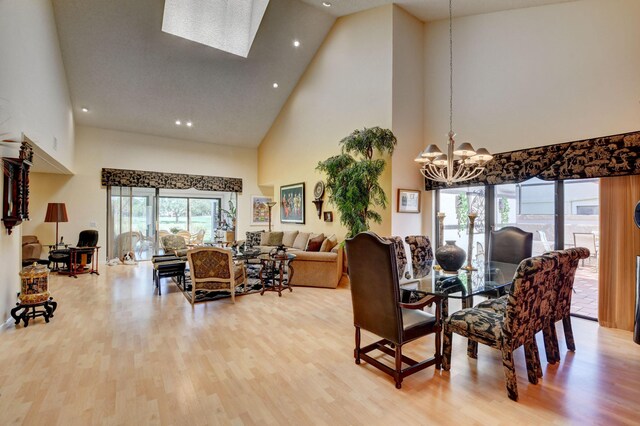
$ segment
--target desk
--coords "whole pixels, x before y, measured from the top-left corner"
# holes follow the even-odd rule
[[[262,266],[259,275],[262,286],[260,294],[263,295],[265,291],[277,291],[280,298],[282,290],[288,288],[291,293],[293,288],[289,285],[294,273],[292,262],[297,257],[293,254],[287,253],[283,255],[276,255],[272,256],[268,254],[263,254],[258,257]]]
[[[88,247],[69,247],[70,254],[69,275],[77,279],[77,273],[87,273],[99,275],[98,266],[98,255],[100,246],[90,246]],[[91,259],[91,264],[90,268],[86,268],[89,256]]]

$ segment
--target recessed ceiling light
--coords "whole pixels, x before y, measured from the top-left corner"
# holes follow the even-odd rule
[[[89,112],[89,109],[87,107],[83,107],[81,108],[82,112],[86,112],[85,113]]]
[[[325,7],[331,7],[332,4],[328,2],[322,2],[322,5]]]
[[[182,124],[180,120],[176,120],[175,123],[176,125],[180,126]]]
[[[294,40],[293,42],[293,46],[295,47],[299,47],[300,46],[300,42],[298,40]]]
[[[189,122],[186,122],[186,124],[188,127],[192,127],[192,125],[193,125],[191,121],[187,121]]]
[[[273,83],[273,88],[278,88],[279,87],[278,83]]]

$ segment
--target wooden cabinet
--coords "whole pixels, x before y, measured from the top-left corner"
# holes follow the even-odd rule
[[[4,175],[3,206],[3,214],[2,219],[9,235],[14,227],[22,223],[22,221],[29,219],[29,173],[33,158],[33,151],[31,146],[26,142],[22,142],[20,153],[18,158],[8,158],[6,157],[2,159]]]

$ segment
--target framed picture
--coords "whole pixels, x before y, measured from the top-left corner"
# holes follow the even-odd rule
[[[322,214],[324,214],[324,221],[327,222],[333,222],[333,212],[331,211],[326,211]]]
[[[251,195],[251,225],[267,225],[269,222],[269,207],[265,204],[272,201],[272,197],[257,195]]]
[[[398,189],[398,201],[397,212],[408,213],[420,213],[420,190]]]
[[[288,223],[305,224],[305,183],[298,183],[289,185],[281,186],[280,191],[280,219],[281,223]]]

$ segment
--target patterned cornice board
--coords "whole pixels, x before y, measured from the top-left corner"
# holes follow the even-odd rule
[[[560,180],[619,176],[640,174],[640,131],[629,133],[583,140],[521,150],[495,154],[493,160],[487,164],[485,171],[477,178],[457,184],[453,184],[449,187],[458,187],[480,185],[491,185],[522,182],[534,177],[549,181]],[[425,179],[425,191],[448,187],[445,184]]]
[[[146,171],[102,168],[101,183],[104,186],[138,187],[151,188],[174,189],[188,189],[192,188],[205,191],[238,192],[242,192],[243,183],[241,178],[235,178],[174,173],[169,173]]]

